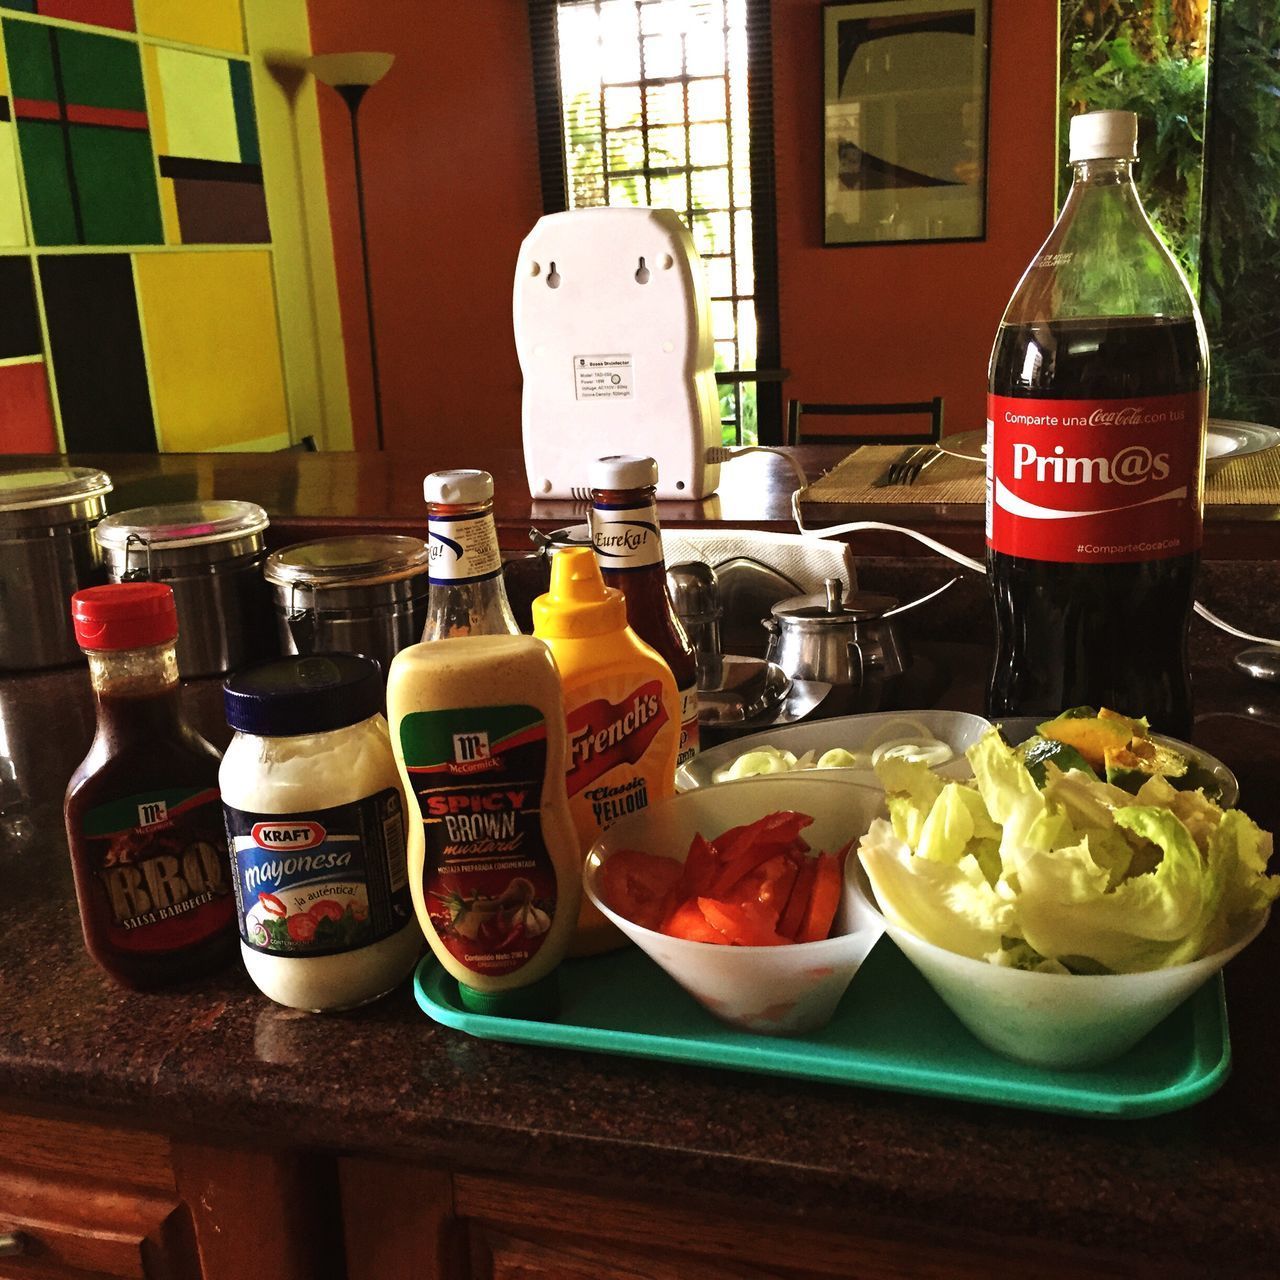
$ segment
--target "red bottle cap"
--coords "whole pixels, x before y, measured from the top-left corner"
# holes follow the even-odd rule
[[[151,647],[173,641],[178,635],[178,621],[172,588],[166,584],[152,582],[115,583],[81,590],[72,596],[71,604],[76,640],[83,650],[114,651]]]

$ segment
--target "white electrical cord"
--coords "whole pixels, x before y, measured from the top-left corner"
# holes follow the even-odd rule
[[[810,482],[795,456],[770,446],[741,446],[737,447],[714,447],[708,450],[707,461],[719,464],[750,453],[770,454],[784,460],[791,468],[798,482],[790,500],[793,518],[800,533],[823,538],[865,531],[879,531],[900,533],[926,546],[938,554],[971,571],[985,573],[985,564],[913,529],[877,521],[856,521],[817,529],[806,527],[801,512],[800,495]],[[1280,640],[1253,634],[1237,628],[1223,620],[1198,601],[1194,605],[1195,613],[1214,627],[1237,638],[1259,644],[1280,647]]]
[[[810,484],[796,457],[769,446],[714,447],[708,451],[707,460],[716,464],[752,453],[770,454],[786,461],[799,482],[790,499],[791,511],[798,531],[809,536],[829,538],[842,534],[869,531],[878,531],[900,533],[924,545],[940,555],[974,572],[985,573],[985,564],[913,529],[879,521],[858,521],[821,528],[809,528],[804,524],[800,504],[800,493]]]
[[[1280,647],[1280,640],[1272,638],[1260,636],[1241,630],[1226,622],[1214,614],[1204,605],[1197,601],[1194,606],[1195,613],[1211,625],[1228,634],[1240,639],[1267,646]]]

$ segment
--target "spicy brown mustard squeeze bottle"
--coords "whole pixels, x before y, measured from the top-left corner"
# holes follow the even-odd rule
[[[562,681],[568,740],[567,788],[569,805],[584,860],[599,834],[614,821],[673,794],[680,733],[680,705],[674,678],[666,662],[629,627],[623,594],[604,585],[593,550],[585,547],[558,549],[552,558],[550,591],[533,600],[534,634],[551,649]],[[584,894],[570,955],[591,955],[625,946],[625,938]]]
[[[66,793],[64,811],[83,932],[90,955],[113,979],[141,990],[207,974],[224,965],[235,952],[234,899],[218,787],[219,753],[186,722],[181,711],[175,647],[178,628],[172,588],[161,583],[139,582],[93,587],[71,597],[75,635],[88,660],[97,706],[97,730],[88,754],[73,774]]]
[[[666,592],[666,573],[656,500],[657,462],[649,457],[614,455],[595,460],[588,471],[591,490],[590,526],[593,546],[606,584],[624,592],[629,627],[667,662],[675,679],[680,699],[681,730],[678,763],[685,764],[699,750],[697,657]]]

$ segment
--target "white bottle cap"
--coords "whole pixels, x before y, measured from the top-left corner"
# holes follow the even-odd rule
[[[653,486],[658,482],[658,468],[655,460],[649,457],[630,455],[613,455],[597,459],[591,463],[588,473],[589,486],[593,489],[611,490]]]
[[[1069,159],[1071,163],[1094,159],[1135,159],[1137,155],[1137,116],[1133,112],[1109,110],[1085,113],[1071,118],[1069,132]]]
[[[455,505],[481,503],[491,501],[494,493],[493,479],[489,473],[481,470],[448,470],[433,472],[425,477],[423,483],[424,498],[429,503]]]

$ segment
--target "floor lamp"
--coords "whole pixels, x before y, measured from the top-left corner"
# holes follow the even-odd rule
[[[353,52],[314,55],[306,60],[305,66],[317,79],[333,88],[346,103],[350,116],[359,230],[370,354],[377,446],[380,451],[385,448],[378,358],[368,245],[358,119],[358,109],[368,89],[386,75],[393,62],[393,54],[376,52]]]

